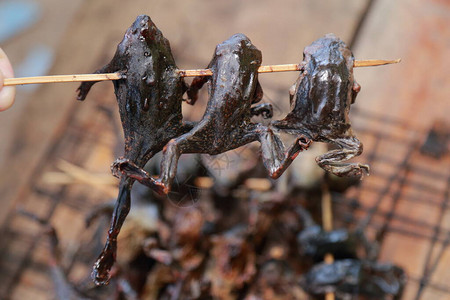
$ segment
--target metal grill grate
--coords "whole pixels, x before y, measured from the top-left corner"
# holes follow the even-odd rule
[[[349,225],[366,224],[368,233],[379,238],[382,244],[381,260],[394,262],[405,268],[409,277],[404,299],[426,299],[429,292],[450,296],[450,284],[445,273],[450,265],[450,214],[449,207],[450,171],[448,155],[441,159],[432,158],[421,153],[419,149],[426,136],[426,130],[412,128],[403,123],[355,109],[352,113],[352,120],[359,138],[365,143],[365,155],[357,160],[371,164],[371,176],[365,178],[359,188],[351,190],[344,195],[334,194],[333,199],[337,209],[341,207],[352,210],[349,216],[339,221]],[[80,166],[85,165],[91,156],[94,148],[102,145],[106,148],[113,148],[112,139],[105,138],[116,135],[117,127],[111,123],[111,118],[101,112],[104,106],[114,107],[113,97],[91,97],[90,104],[82,105],[75,103],[72,116],[55,137],[53,145],[42,159],[29,184],[30,188],[19,204],[24,209],[35,212],[41,217],[54,223],[64,240],[68,241],[84,230],[83,218],[93,206],[108,200],[103,193],[80,188],[55,186],[43,183],[41,175],[48,171],[54,171],[57,160],[62,158]],[[51,284],[46,274],[45,256],[47,252],[47,239],[40,239],[39,227],[15,214],[11,213],[1,233],[4,242],[0,250],[0,299],[30,296],[46,299],[51,295]],[[99,109],[85,109],[93,103],[99,103]],[[86,270],[91,267],[85,262]]]
[[[450,295],[450,284],[447,271],[450,261],[450,218],[449,201],[450,179],[450,163],[448,154],[439,160],[424,154],[419,150],[427,135],[426,131],[412,127],[404,123],[358,110],[354,115],[353,124],[358,135],[365,145],[365,158],[358,159],[371,164],[371,176],[365,178],[359,188],[348,193],[344,196],[335,195],[334,199],[338,206],[354,207],[353,214],[346,220],[351,224],[366,225],[367,231],[381,242],[381,260],[394,262],[406,269],[409,279],[404,295],[404,299],[424,299],[435,298],[439,295]]]

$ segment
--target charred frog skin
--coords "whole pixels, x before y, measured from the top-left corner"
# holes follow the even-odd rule
[[[375,260],[378,255],[378,243],[369,240],[365,234],[363,228],[359,227],[352,230],[342,228],[326,231],[314,221],[310,213],[299,205],[295,210],[303,224],[303,229],[297,234],[297,244],[300,254],[307,258],[311,258],[313,262],[322,261],[327,253],[332,254],[335,259],[357,258],[357,254],[362,252],[359,249],[364,250],[365,255],[364,257],[370,260]]]
[[[306,292],[312,295],[324,295],[325,293],[332,292],[340,299],[350,299],[355,296],[371,299],[401,299],[403,291],[407,278],[404,270],[397,266],[386,263],[380,263],[367,260],[346,259],[336,261],[332,263],[321,263],[314,266],[309,272],[301,277],[300,284]]]
[[[184,81],[176,72],[177,68],[171,50],[169,42],[148,16],[140,15],[125,34],[111,62],[94,73],[102,73],[119,72],[124,78],[113,82],[117,99],[125,138],[125,149],[123,158],[116,160],[111,167],[114,174],[118,177],[120,166],[125,162],[130,161],[141,168],[155,154],[160,151],[167,142],[191,129],[193,124],[183,124],[181,110],[182,96],[187,87]],[[95,264],[93,274],[94,279],[97,284],[106,284],[109,279],[109,272],[115,260],[117,237],[130,208],[130,191],[135,179],[122,177],[118,197],[114,211],[106,244],[104,250]],[[85,82],[80,85],[78,99],[84,100],[90,89],[95,82]]]
[[[274,127],[295,134],[302,133],[314,141],[331,143],[337,145],[340,149],[331,151],[316,158],[317,163],[324,169],[340,176],[360,177],[370,169],[367,165],[356,163],[343,163],[349,159],[362,153],[363,146],[353,133],[348,115],[351,105],[360,89],[359,84],[354,80],[353,73],[354,58],[349,48],[338,38],[333,33],[317,40],[304,49],[303,71],[291,91],[291,111],[283,120],[271,122]]]
[[[260,52],[244,34],[236,34],[217,46],[212,60],[208,66],[214,74],[208,77],[195,77],[188,91],[191,105],[196,101],[198,91],[207,81],[209,89],[209,101],[204,116],[192,130],[179,137],[172,140],[165,146],[161,163],[161,177],[156,180],[143,170],[130,163],[122,166],[121,171],[126,175],[134,178],[162,194],[168,193],[177,169],[178,159],[182,153],[202,153],[216,155],[236,148],[254,141],[260,141],[263,161],[271,176],[278,178],[299,152],[308,147],[309,141],[299,137],[286,153],[282,142],[268,127],[258,123],[251,122],[252,115],[262,113],[271,116],[271,107],[264,104],[253,108],[252,104],[259,102],[264,94],[258,81],[258,69],[261,64],[262,56]]]

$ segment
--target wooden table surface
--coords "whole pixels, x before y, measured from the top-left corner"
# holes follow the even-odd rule
[[[106,1],[85,1],[76,6],[64,35],[60,37],[51,74],[88,73],[109,61],[125,30],[138,14],[148,14],[170,41],[179,68],[198,68],[206,66],[212,55],[215,45],[237,32],[245,33],[263,53],[263,64],[278,64],[300,62],[303,48],[314,40],[331,31],[350,44],[357,59],[382,58],[402,58],[402,64],[386,67],[357,69],[354,76],[362,87],[356,107],[369,113],[402,120],[402,126],[372,121],[368,118],[354,119],[359,127],[376,126],[381,132],[385,126],[393,135],[406,136],[406,142],[397,146],[388,143],[379,147],[398,161],[404,156],[411,141],[423,139],[424,133],[438,119],[449,122],[450,104],[450,79],[448,75],[450,42],[450,2],[443,0],[397,0],[282,1],[259,0],[215,2],[162,0],[154,1],[134,0],[131,5],[118,0]],[[102,83],[97,85],[84,103],[75,101],[76,84],[58,84],[41,86],[30,98],[23,110],[15,113],[14,119],[21,120],[4,124],[10,131],[0,176],[0,223],[7,234],[0,238],[0,298],[23,299],[48,299],[51,294],[51,282],[37,266],[45,260],[46,245],[33,238],[40,232],[38,228],[12,214],[18,206],[34,210],[42,216],[51,217],[52,223],[64,233],[62,240],[63,247],[70,247],[70,240],[84,230],[83,216],[93,205],[82,196],[104,202],[112,196],[88,186],[69,186],[61,188],[44,182],[44,174],[58,170],[61,158],[97,174],[109,175],[109,164],[114,160],[114,130],[109,119],[99,111],[99,105],[107,105],[117,115],[111,83]],[[402,264],[414,278],[421,278],[430,244],[429,239],[417,244],[419,240],[391,234],[384,241],[381,260]],[[297,73],[260,75],[266,102],[276,103],[276,119],[286,113],[289,105],[287,91],[296,78]],[[428,205],[402,205],[400,200],[395,212],[419,217],[423,215],[432,223],[439,217],[439,211],[424,215]],[[444,183],[437,189],[445,191],[450,168],[448,157],[438,163],[416,155],[415,159],[434,167]],[[450,290],[450,284],[438,278],[449,278],[450,253],[447,249],[433,278]],[[424,291],[421,299],[449,299],[449,293],[430,288]],[[375,175],[366,179],[366,186],[385,181],[398,170],[393,169],[384,177]],[[404,299],[412,299],[417,295],[418,281],[408,285]],[[444,205],[441,225],[448,230],[450,223],[449,207]],[[373,143],[370,134],[361,133],[362,139],[368,151]],[[201,116],[202,111],[183,107],[184,112],[196,118]],[[367,193],[365,203],[370,206],[376,199]],[[23,235],[26,228],[26,235],[14,240],[15,233]],[[57,195],[57,199],[48,199],[47,194]],[[373,172],[385,171],[374,165]]]

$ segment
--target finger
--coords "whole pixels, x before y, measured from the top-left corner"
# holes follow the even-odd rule
[[[0,93],[2,89],[4,84],[4,76],[2,71],[1,70],[0,68]]]
[[[16,90],[14,86],[3,87],[4,78],[13,78],[14,74],[13,69],[9,60],[3,50],[0,47],[0,111],[3,111],[11,107],[14,102]]]

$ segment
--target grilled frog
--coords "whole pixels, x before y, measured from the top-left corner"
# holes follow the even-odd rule
[[[360,86],[354,79],[353,72],[354,56],[346,44],[333,34],[329,34],[317,40],[305,48],[303,54],[302,71],[298,79],[290,91],[291,111],[283,120],[273,121],[271,125],[281,130],[294,134],[303,134],[313,141],[330,143],[336,145],[339,149],[333,150],[316,158],[318,165],[324,169],[338,176],[360,177],[369,171],[369,166],[358,163],[346,163],[350,158],[360,155],[363,150],[363,146],[353,132],[349,118],[350,105],[354,103],[356,96],[360,90]]]
[[[154,179],[146,172],[132,163],[123,164],[120,169],[124,175],[129,176],[150,187],[163,195],[168,193],[177,170],[177,165],[180,155],[184,153],[201,153],[215,155],[234,149],[254,141],[260,141],[261,145],[263,162],[272,177],[276,178],[286,169],[298,153],[309,146],[309,141],[303,136],[298,137],[294,144],[285,152],[283,144],[270,128],[259,123],[251,123],[251,117],[256,114],[271,116],[271,107],[266,104],[251,107],[252,105],[259,102],[263,96],[263,92],[258,80],[258,71],[262,58],[261,53],[244,34],[236,34],[217,46],[212,60],[208,66],[213,72],[212,77],[195,77],[188,91],[191,103],[195,102],[197,92],[205,83],[209,82],[209,100],[204,116],[190,131],[170,141],[164,148],[161,164],[161,174],[158,179]]]
[[[338,260],[332,263],[321,263],[316,265],[300,279],[300,284],[308,294],[317,296],[332,292],[340,299],[351,299],[355,296],[366,299],[401,299],[404,287],[407,281],[407,277],[403,269],[395,265],[387,263],[382,263],[366,260],[348,259]]]
[[[182,97],[187,88],[183,79],[177,72],[177,68],[171,50],[169,42],[148,16],[140,15],[126,32],[110,63],[95,72],[100,73],[120,72],[122,79],[113,82],[118,103],[125,139],[125,149],[123,157],[115,161],[111,167],[113,174],[119,176],[118,168],[125,161],[130,161],[141,168],[172,139],[192,129],[193,125],[182,121],[182,113],[181,109]],[[117,237],[130,208],[130,191],[134,182],[134,178],[122,177],[120,182],[119,193],[112,218],[105,247],[94,266],[93,277],[97,284],[106,284],[109,279],[109,272],[115,261],[117,244]],[[90,89],[95,82],[83,82],[78,89],[78,100],[84,100]]]

